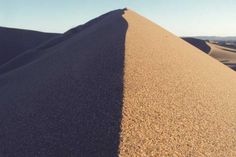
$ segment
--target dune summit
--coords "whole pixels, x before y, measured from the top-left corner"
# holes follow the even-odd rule
[[[0,145],[0,156],[35,156],[43,157],[60,156],[119,156],[123,157],[152,156],[236,156],[236,73],[216,60],[150,21],[130,10],[115,10],[70,31],[38,48],[26,52],[0,67],[0,114],[1,118],[0,129],[1,140]]]

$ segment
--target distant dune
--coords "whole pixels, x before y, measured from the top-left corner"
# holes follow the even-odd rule
[[[184,40],[196,47],[204,52],[209,53],[211,49],[210,47],[206,42],[206,41],[199,39],[188,37],[183,37],[185,38],[181,38]]]
[[[236,41],[236,36],[221,37],[219,36],[195,36],[192,38],[195,38],[203,40],[207,40],[222,41]]]
[[[225,47],[210,43],[207,44],[211,47],[211,50],[209,54],[211,56],[215,58],[224,64],[225,64],[231,68],[235,70],[236,70],[236,49],[233,49]]]
[[[8,61],[13,58],[27,50],[33,48],[46,41],[53,37],[57,36],[59,34],[51,33],[46,33],[34,31],[18,29],[10,28],[0,27],[0,65],[7,62]]]
[[[22,53],[0,67],[0,156],[19,157],[35,156],[40,157],[76,157],[80,156],[91,157],[95,156],[110,157],[117,156],[124,157],[201,156],[221,157],[226,156],[236,156],[236,73],[207,54],[134,12],[130,10],[123,9],[110,12],[99,17],[83,25],[73,28],[65,33]],[[215,52],[209,51],[210,55],[218,56]],[[208,45],[212,49],[212,45]]]
[[[220,43],[210,43],[210,42],[198,39],[189,37],[185,37],[181,39],[183,39],[192,45],[201,50],[204,52],[208,53],[209,55],[218,60],[221,62],[234,70],[236,70],[236,49],[232,48],[230,48],[224,45],[225,46],[220,45]]]

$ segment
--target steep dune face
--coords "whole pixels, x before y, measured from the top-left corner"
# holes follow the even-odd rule
[[[125,50],[124,91],[124,97],[121,139],[120,148],[120,156],[197,156],[236,156],[236,108],[235,104],[236,100],[236,73],[214,59],[198,50],[185,42],[144,18],[131,11],[127,11],[124,16],[128,23],[128,30],[126,36]]]
[[[0,27],[0,65],[1,65],[20,54],[29,49],[31,49],[52,38],[59,35],[60,34],[52,33],[46,33],[34,31],[25,30],[17,29],[10,28]]]

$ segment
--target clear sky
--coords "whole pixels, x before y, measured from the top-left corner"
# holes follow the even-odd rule
[[[71,28],[84,23],[102,14],[112,10],[127,7],[135,11],[151,20],[177,35],[182,36],[208,35],[225,36],[236,36],[236,0],[0,0],[0,26],[30,29],[49,32],[63,32]]]

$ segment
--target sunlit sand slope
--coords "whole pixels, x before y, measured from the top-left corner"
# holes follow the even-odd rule
[[[120,147],[120,156],[124,157],[151,156],[210,156],[214,157],[219,156],[236,156],[236,73],[216,60],[205,54],[153,23],[131,11],[126,11],[124,17],[128,23],[128,30],[126,35],[125,52],[124,87],[123,111],[122,116]]]

